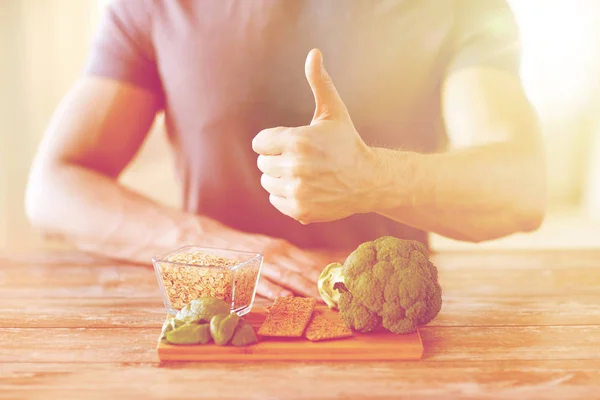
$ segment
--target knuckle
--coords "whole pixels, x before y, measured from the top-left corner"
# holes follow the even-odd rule
[[[307,206],[301,199],[297,198],[295,198],[293,202],[293,218],[299,221],[305,221],[310,220],[310,214],[309,210]]]
[[[292,198],[296,199],[297,204],[295,204],[295,207],[300,206],[300,200],[302,197],[302,193],[304,186],[301,180],[300,179],[296,179],[290,183],[289,191]]]
[[[299,135],[294,135],[293,137],[292,135],[290,146],[291,144],[291,150],[296,153],[300,154],[304,154],[310,151],[311,145],[309,140],[303,136]]]
[[[289,167],[290,174],[293,176],[300,176],[304,175],[305,167],[302,158],[298,157],[294,157],[290,162]]]
[[[313,222],[311,218],[307,216],[305,216],[297,220],[303,225],[307,225],[312,223]]]
[[[303,209],[300,214],[299,219],[301,221],[305,224],[312,222],[312,219],[311,214],[308,209]]]
[[[288,270],[284,268],[280,267],[279,269],[278,267],[278,277],[281,282],[288,282],[290,274]]]
[[[294,153],[298,153],[299,151],[299,146],[298,141],[296,138],[292,137],[289,139],[288,148],[289,150]]]

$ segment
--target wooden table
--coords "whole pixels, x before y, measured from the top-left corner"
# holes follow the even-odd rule
[[[441,314],[422,333],[425,345],[425,358],[418,362],[335,363],[159,364],[154,348],[165,314],[153,271],[150,267],[119,265],[70,253],[31,254],[24,256],[0,257],[0,398],[103,398],[262,398],[328,399],[333,398],[474,398],[539,399],[600,398],[600,251],[555,252],[484,253],[446,253],[433,255],[433,260],[440,270],[445,302]]]

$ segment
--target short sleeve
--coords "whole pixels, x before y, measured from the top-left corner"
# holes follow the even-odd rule
[[[480,66],[501,69],[513,74],[519,75],[521,59],[521,45],[519,28],[513,12],[506,0],[456,0],[453,51],[448,73],[465,68]]]
[[[97,30],[92,40],[90,53],[85,66],[84,73],[89,75],[106,77],[127,83],[150,90],[162,98],[162,87],[156,61],[152,37],[152,24],[151,3],[145,0],[111,0],[106,5]]]

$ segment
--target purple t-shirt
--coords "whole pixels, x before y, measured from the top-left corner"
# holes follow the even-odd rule
[[[326,67],[348,109],[358,131],[368,145],[424,152],[443,151],[447,141],[440,109],[440,85],[450,71],[476,65],[485,65],[519,74],[519,34],[513,15],[505,0],[122,0],[110,2],[94,40],[85,72],[90,75],[107,77],[148,89],[161,98],[167,130],[176,157],[185,210],[211,217],[237,229],[282,237],[300,246],[344,248],[353,248],[362,242],[386,235],[420,240],[426,244],[426,233],[403,225],[376,214],[355,215],[339,221],[304,226],[276,210],[269,202],[267,192],[262,188],[251,141],[260,130],[271,127],[308,125],[314,111],[314,100],[304,74],[304,62],[310,49],[317,47],[323,52]]]

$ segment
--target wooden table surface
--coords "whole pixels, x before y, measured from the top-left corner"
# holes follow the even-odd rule
[[[254,399],[411,398],[590,399],[600,399],[600,250],[499,253],[444,253],[431,256],[440,271],[440,279],[444,292],[444,305],[438,317],[421,331],[425,346],[424,360],[416,362],[311,363],[307,362],[164,364],[158,362],[155,346],[165,314],[153,269],[142,266],[120,265],[72,253],[43,253],[0,257],[0,398],[103,398],[250,398]]]

